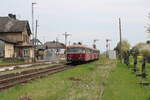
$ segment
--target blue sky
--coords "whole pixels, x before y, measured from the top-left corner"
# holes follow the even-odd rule
[[[103,52],[105,49],[105,42],[106,38],[112,39],[111,43],[111,47],[112,49],[117,45],[115,44],[119,41],[118,24],[118,18],[120,17],[122,20],[122,26],[123,38],[128,40],[132,45],[135,45],[136,43],[145,41],[149,39],[148,36],[148,32],[147,34],[144,27],[145,25],[146,27],[150,20],[147,18],[149,12],[150,14],[150,8],[148,4],[150,4],[150,1],[146,0],[1,0],[0,6],[0,16],[7,16],[8,13],[14,13],[16,14],[18,19],[22,19],[31,21],[31,3],[33,2],[37,2],[37,5],[35,7],[35,19],[39,19],[39,34],[38,36],[41,41],[50,41],[56,39],[56,37],[58,37],[60,41],[64,42],[64,38],[62,34],[65,32],[67,32],[73,36],[69,37],[69,41],[74,42],[79,42],[77,41],[83,42],[83,44],[89,45],[91,46],[93,42],[93,39],[100,39],[97,43],[98,48],[100,48]]]

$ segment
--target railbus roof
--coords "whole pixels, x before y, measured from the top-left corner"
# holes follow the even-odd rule
[[[66,47],[69,48],[84,48],[92,50],[99,51],[98,49],[93,48],[83,45],[70,45]]]

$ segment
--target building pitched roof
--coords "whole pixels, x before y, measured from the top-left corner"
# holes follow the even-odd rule
[[[15,32],[13,33],[18,32],[23,32],[25,29],[26,28],[28,32],[28,34],[32,34],[31,33],[30,27],[28,21],[14,19],[9,17],[0,17],[0,33],[6,33],[13,32],[11,33]]]
[[[52,49],[65,49],[65,45],[62,43],[54,41],[52,41],[44,43],[45,48]]]
[[[8,43],[16,44],[16,41],[14,41],[4,37],[0,37],[0,41],[1,40]]]

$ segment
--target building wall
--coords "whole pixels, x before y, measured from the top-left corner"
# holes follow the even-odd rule
[[[25,62],[32,62],[34,58],[34,49],[30,47],[31,48],[27,47],[26,48],[22,48],[23,58]]]
[[[30,48],[30,58],[34,58],[34,48]]]
[[[11,40],[13,40],[17,42],[17,45],[21,45],[22,46],[18,47],[16,45],[14,49],[14,45],[7,43],[6,43],[3,51],[5,51],[4,54],[4,56],[2,57],[9,58],[14,57],[19,59],[23,59],[31,61],[34,55],[34,51],[32,47],[27,47],[23,45],[29,45],[31,44],[30,39],[30,34],[29,36],[27,30],[23,31],[25,32],[15,33],[0,33],[0,37],[5,37]],[[0,54],[1,52],[2,54],[1,50],[2,51],[0,47]]]
[[[26,44],[30,44],[30,37],[27,32],[27,30],[23,31],[25,32],[15,33],[1,33],[0,35],[1,37],[5,37],[18,42],[21,42],[21,44],[26,45]]]
[[[23,45],[30,44],[30,37],[27,32],[27,30],[23,32],[22,33],[23,44],[25,44]]]
[[[19,48],[15,47],[14,50],[14,57],[16,58],[20,56],[19,52]]]
[[[0,58],[3,58],[4,56],[5,44],[4,42],[0,40]]]
[[[9,39],[14,40],[18,42],[23,41],[22,36],[22,34],[20,33],[1,33],[0,36],[5,37]]]
[[[5,58],[13,58],[14,56],[14,44],[6,43],[5,44]]]
[[[50,61],[55,60],[56,60],[56,56],[55,49],[48,49],[44,51],[44,60]]]

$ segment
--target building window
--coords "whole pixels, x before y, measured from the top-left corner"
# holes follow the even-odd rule
[[[29,55],[29,50],[28,49],[24,49],[24,57],[30,56]]]

